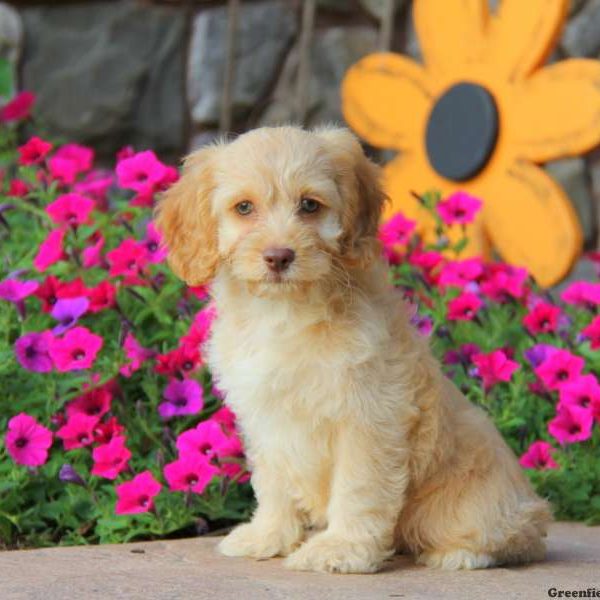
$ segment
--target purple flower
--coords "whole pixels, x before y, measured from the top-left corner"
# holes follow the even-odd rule
[[[6,300],[14,303],[18,311],[23,319],[25,316],[25,310],[24,299],[36,291],[39,286],[38,282],[33,280],[27,281],[22,281],[15,278],[8,278],[0,282],[0,299]]]
[[[77,485],[84,486],[85,484],[83,480],[71,464],[65,463],[61,467],[59,471],[59,481],[66,483],[72,483]]]
[[[181,381],[174,379],[167,385],[162,396],[167,400],[158,406],[158,411],[162,419],[167,420],[175,416],[196,414],[202,410],[203,406],[203,391],[198,382],[192,379],[188,379]]]
[[[48,372],[52,370],[53,364],[49,354],[49,347],[53,337],[50,332],[46,331],[41,333],[35,332],[29,333],[22,336],[15,342],[14,349],[17,359],[23,368],[36,372]]]
[[[433,328],[433,320],[429,317],[416,314],[411,318],[411,323],[416,327],[420,334],[426,337],[430,336]]]
[[[533,368],[536,368],[543,363],[546,359],[548,355],[549,350],[555,349],[553,347],[546,344],[537,344],[524,351],[523,355]]]
[[[57,300],[50,314],[58,321],[58,325],[53,330],[54,335],[60,335],[73,326],[78,320],[87,310],[89,306],[89,299],[85,297],[76,297],[72,298],[66,298]]]

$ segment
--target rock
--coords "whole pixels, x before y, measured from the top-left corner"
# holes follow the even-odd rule
[[[247,115],[255,105],[266,93],[276,74],[277,69],[296,32],[297,24],[296,12],[286,3],[276,0],[241,5],[238,27],[236,61],[233,96],[233,112],[237,117]],[[219,120],[226,56],[227,7],[218,7],[202,11],[194,19],[188,66],[188,98],[194,123],[206,125],[216,124]]]
[[[600,51],[600,0],[589,0],[585,5],[567,24],[562,37],[562,46],[570,56],[585,57],[589,57],[596,56]]]
[[[584,237],[587,243],[593,238],[596,228],[592,197],[587,178],[585,162],[583,158],[568,158],[551,162],[546,165],[546,170],[555,180],[559,182],[571,200],[577,212],[584,233]]]
[[[218,130],[210,129],[212,130],[203,130],[196,133],[191,136],[189,145],[188,152],[192,152],[201,148],[214,142],[218,139],[220,135]]]
[[[309,98],[307,116],[307,125],[314,125],[318,123],[343,121],[339,91],[341,82],[346,70],[363,56],[377,49],[377,31],[371,27],[357,26],[355,27],[333,27],[322,31],[316,30],[311,53],[311,75],[309,83]],[[288,56],[281,75],[268,106],[260,119],[260,125],[275,125],[293,122],[298,120],[296,81],[299,56],[299,49],[297,44]]]
[[[21,50],[23,31],[21,19],[18,12],[6,3],[0,3],[0,58],[7,59],[12,67],[13,73],[13,77],[16,78],[17,66]]]
[[[383,18],[385,11],[386,0],[359,0],[361,6],[372,16],[379,20]],[[403,8],[406,3],[406,0],[395,0],[396,8],[396,15]]]
[[[414,22],[413,8],[411,3],[409,8],[407,17],[404,26],[404,31],[403,35],[404,43],[403,53],[417,61],[422,61],[422,57],[419,40],[415,29]]]
[[[354,9],[353,3],[346,0],[317,0],[316,5],[318,9],[332,10],[345,13],[352,12]]]
[[[126,1],[117,3],[92,2],[65,6],[48,6],[22,9],[25,31],[25,45],[22,71],[24,86],[38,94],[37,112],[52,134],[95,146],[101,154],[110,155],[125,144],[132,144],[137,148],[152,148],[166,158],[178,156],[184,149],[185,104],[183,95],[185,39],[183,11],[145,5]]]
[[[578,281],[597,281],[598,277],[597,269],[592,261],[582,256],[574,265],[569,274],[558,284],[551,289],[551,294],[556,301],[560,298],[560,294],[572,283]]]

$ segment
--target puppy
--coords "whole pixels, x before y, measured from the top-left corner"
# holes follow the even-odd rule
[[[208,362],[232,409],[239,417],[258,505],[251,522],[237,527],[219,545],[222,554],[260,559],[287,555],[285,565],[293,569],[348,573],[373,573],[397,549],[412,552],[421,564],[448,569],[470,569],[542,559],[545,551],[543,540],[550,513],[547,503],[536,496],[508,447],[482,410],[470,404],[452,383],[443,376],[424,339],[411,326],[404,302],[389,284],[376,235],[384,198],[380,169],[365,157],[356,138],[346,130],[327,128],[309,132],[293,127],[255,129],[228,144],[222,143],[196,152],[186,160],[183,176],[161,199],[156,220],[166,239],[172,270],[191,286],[211,282],[218,313],[207,349]]]

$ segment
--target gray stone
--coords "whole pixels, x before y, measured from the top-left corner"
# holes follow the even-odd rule
[[[216,141],[221,136],[218,130],[211,129],[209,130],[204,130],[194,133],[190,138],[189,146],[188,151],[192,152],[210,144]]]
[[[15,66],[18,62],[22,43],[23,31],[21,19],[18,12],[8,4],[0,2],[0,57],[7,59]]]
[[[240,10],[237,38],[236,67],[233,94],[233,112],[237,117],[246,115],[267,92],[296,32],[297,24],[296,13],[288,3],[275,0],[256,3],[243,3]],[[208,125],[217,123],[220,111],[226,56],[226,44],[227,10],[225,6],[203,10],[194,19],[188,66],[188,97],[193,121],[198,124]]]
[[[361,6],[370,14],[377,19],[381,20],[385,13],[386,0],[359,0]],[[407,0],[395,0],[396,8],[395,6],[396,14],[406,5]]]
[[[587,175],[585,161],[581,158],[568,158],[551,162],[546,165],[546,169],[553,178],[560,183],[572,202],[578,215],[584,234],[584,238],[588,242],[592,239],[595,231],[595,216],[593,208],[593,203]]]
[[[143,6],[133,2],[125,1],[117,3],[91,2],[84,4],[27,8],[22,11],[25,27],[25,47],[23,65],[23,85],[37,93],[37,112],[51,133],[95,146],[103,154],[111,154],[126,143],[139,148],[151,147],[165,157],[178,156],[184,150],[185,106],[183,94],[184,69],[185,22],[183,12],[177,9]]]
[[[403,52],[412,58],[418,61],[422,61],[422,55],[419,41],[414,24],[414,19],[412,3],[411,3],[406,20],[404,24],[404,31],[403,35],[404,41],[404,45]]]
[[[316,30],[311,51],[311,74],[309,82],[309,98],[307,114],[307,125],[330,122],[341,122],[343,118],[341,113],[340,84],[347,69],[363,56],[375,50],[377,46],[377,33],[375,29],[363,26],[354,27],[334,27],[321,31]],[[260,120],[260,125],[278,125],[298,121],[296,84],[299,56],[299,49],[296,44],[288,56],[281,75],[268,106]]]
[[[354,9],[353,3],[348,0],[317,0],[316,6],[318,10],[319,9],[331,10],[348,13],[353,11]]]
[[[585,57],[589,57],[597,55],[600,51],[600,0],[588,0],[584,7],[568,22],[564,31],[561,44],[566,51],[570,56]]]

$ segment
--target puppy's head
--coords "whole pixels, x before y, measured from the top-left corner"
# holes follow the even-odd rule
[[[164,194],[157,211],[157,225],[162,232],[169,250],[169,262],[175,273],[190,285],[200,285],[211,279],[219,269],[228,270],[231,277],[262,287],[284,289],[316,282],[325,278],[339,265],[359,267],[370,261],[378,251],[375,237],[384,196],[381,188],[379,168],[367,159],[355,137],[344,129],[325,129],[309,132],[293,127],[256,129],[231,142],[202,149],[186,159],[181,179]]]

